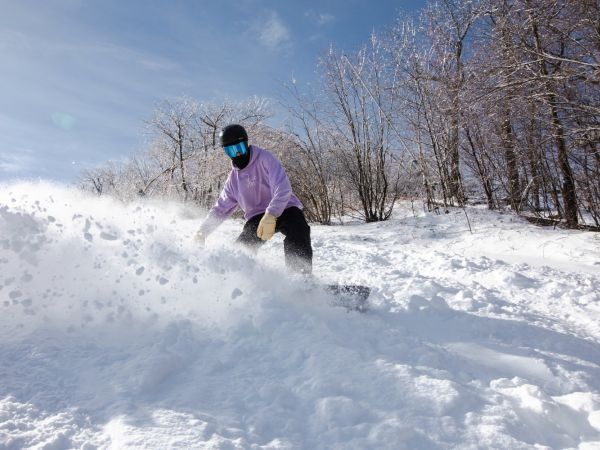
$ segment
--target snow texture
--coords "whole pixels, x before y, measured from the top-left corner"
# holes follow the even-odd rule
[[[373,287],[369,312],[362,314],[331,306],[331,295],[285,273],[279,234],[255,256],[231,245],[243,222],[228,220],[200,250],[192,239],[204,213],[189,207],[147,201],[126,205],[47,183],[17,183],[0,186],[0,449],[190,448],[201,449],[501,449],[600,448],[600,234],[533,227],[514,217],[477,209],[468,210],[474,231],[470,235],[463,212],[414,215],[407,204],[390,222],[312,228],[316,272],[321,282],[363,284]]]

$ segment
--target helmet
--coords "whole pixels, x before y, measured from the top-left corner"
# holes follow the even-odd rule
[[[220,133],[219,137],[220,137],[221,146],[225,147],[230,145],[234,145],[239,143],[243,141],[248,142],[248,136],[246,130],[241,125],[235,124],[231,124],[224,127]]]

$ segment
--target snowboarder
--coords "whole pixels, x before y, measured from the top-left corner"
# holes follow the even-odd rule
[[[303,212],[303,205],[293,193],[287,174],[278,159],[268,151],[254,145],[248,145],[248,136],[246,131],[241,125],[232,124],[223,128],[220,134],[220,141],[226,155],[231,159],[232,167],[219,198],[209,212],[196,235],[197,241],[203,246],[207,236],[212,232],[239,206],[243,211],[246,222],[236,242],[256,250],[277,232],[281,232],[285,236],[284,249],[286,266],[293,271],[305,274],[311,274],[313,253],[311,244],[310,229]]]

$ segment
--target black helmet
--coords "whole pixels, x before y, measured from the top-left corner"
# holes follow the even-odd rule
[[[220,136],[221,146],[225,147],[230,145],[234,145],[243,141],[248,142],[248,136],[246,130],[241,125],[235,124],[231,124],[224,127],[220,133],[219,138]]]

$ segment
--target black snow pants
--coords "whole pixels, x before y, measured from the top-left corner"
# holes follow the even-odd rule
[[[312,260],[313,254],[310,235],[310,227],[307,222],[301,209],[294,207],[289,207],[277,218],[275,231],[280,232],[285,236],[284,241],[284,250],[286,266],[292,271],[305,274],[312,274]],[[264,214],[260,214],[249,219],[245,224],[242,232],[238,237],[236,242],[257,250],[264,242],[257,235],[257,231],[259,223]]]

